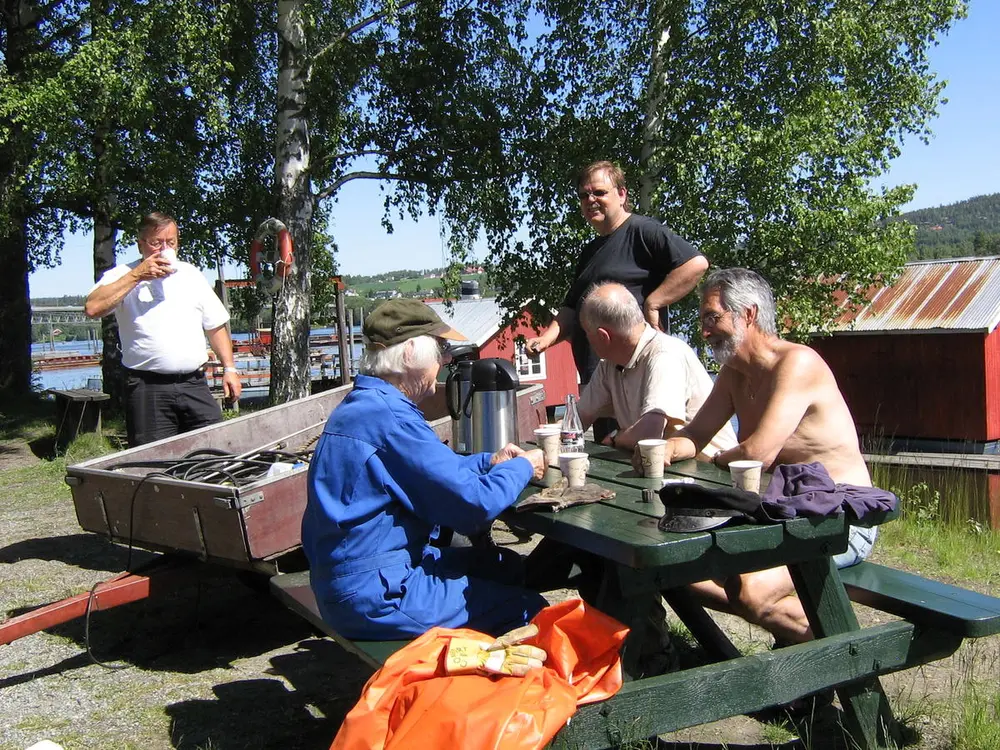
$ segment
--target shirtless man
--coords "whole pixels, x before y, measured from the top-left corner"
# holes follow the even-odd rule
[[[862,456],[853,419],[828,366],[811,348],[779,339],[776,332],[774,298],[765,280],[750,270],[735,268],[713,272],[704,283],[700,313],[703,332],[722,368],[709,397],[692,421],[667,441],[665,463],[694,457],[735,413],[739,423],[739,444],[715,454],[711,461],[721,468],[738,459],[759,459],[769,471],[779,464],[820,462],[835,482],[871,487],[871,479]],[[787,568],[781,567],[693,585],[696,593],[706,606],[734,613],[771,631],[780,642],[802,642],[813,637]],[[839,568],[857,563],[870,553],[876,530],[851,527],[849,550],[834,558]]]

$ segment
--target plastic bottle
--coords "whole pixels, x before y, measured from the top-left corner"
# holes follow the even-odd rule
[[[565,413],[562,422],[560,433],[560,451],[564,453],[571,452],[584,452],[584,439],[582,426],[576,402],[576,396],[570,393],[567,397]]]

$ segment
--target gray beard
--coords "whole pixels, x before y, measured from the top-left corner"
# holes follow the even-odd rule
[[[733,334],[720,343],[712,345],[713,356],[720,365],[725,366],[732,360],[738,349],[742,344],[745,337],[745,331],[737,327]]]

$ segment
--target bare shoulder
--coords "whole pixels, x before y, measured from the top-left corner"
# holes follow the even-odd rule
[[[823,378],[831,376],[831,372],[827,364],[817,352],[808,346],[786,341],[780,341],[776,348],[778,357],[775,369],[779,375],[790,376],[798,378],[808,377],[815,378]]]

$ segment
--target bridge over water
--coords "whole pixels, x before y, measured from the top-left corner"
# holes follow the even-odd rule
[[[82,306],[32,306],[31,313],[31,324],[54,324],[58,323],[67,324],[90,324],[96,327],[100,327],[101,319],[91,319],[86,316]]]

